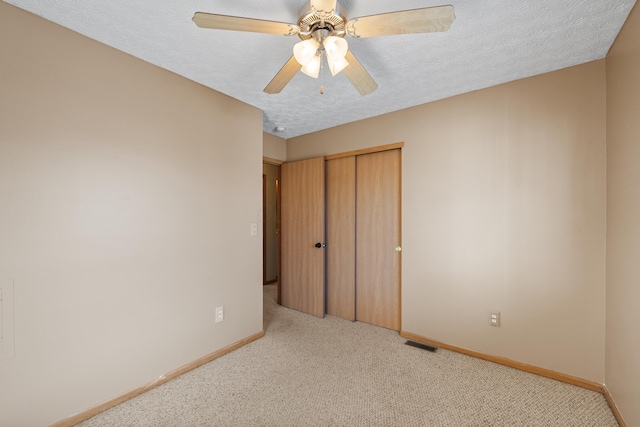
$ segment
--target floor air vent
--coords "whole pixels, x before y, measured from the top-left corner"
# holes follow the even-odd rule
[[[429,345],[408,340],[405,344],[414,347],[426,350],[432,352],[436,352],[437,348]]]

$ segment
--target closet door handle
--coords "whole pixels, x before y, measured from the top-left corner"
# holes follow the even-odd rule
[[[319,242],[315,244],[315,247],[318,248],[325,248],[326,246],[326,244],[325,243],[321,243]]]

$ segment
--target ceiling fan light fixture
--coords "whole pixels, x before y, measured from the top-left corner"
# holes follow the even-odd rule
[[[307,75],[314,78],[318,78],[319,76],[321,65],[321,55],[315,55],[308,63],[301,68],[302,72]]]
[[[314,39],[309,39],[296,43],[293,48],[293,54],[296,60],[301,66],[305,67],[317,56],[317,52],[319,47],[319,43]]]
[[[299,12],[297,25],[274,21],[200,12],[196,12],[193,17],[195,24],[201,28],[285,35],[290,36],[297,35],[302,41],[293,46],[293,55],[285,64],[263,91],[269,94],[279,93],[300,70],[311,77],[318,78],[326,55],[330,70],[333,76],[344,70],[347,78],[361,95],[367,95],[379,87],[348,48],[345,36],[357,38],[407,34],[415,34],[447,31],[455,18],[453,5],[448,5],[404,10],[360,17],[348,20],[346,12],[336,0],[309,0],[310,9],[303,8]]]
[[[332,75],[333,76],[334,76],[341,72],[345,68],[349,65],[348,61],[344,58],[339,58],[335,59],[331,58],[333,57],[327,56],[327,59],[330,71]]]
[[[329,36],[324,38],[323,45],[328,57],[332,57],[336,59],[340,58],[344,58],[346,54],[348,49],[348,45],[347,41],[343,38],[335,36]]]

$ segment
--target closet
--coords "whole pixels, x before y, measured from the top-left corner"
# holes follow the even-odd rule
[[[281,196],[282,200],[282,305],[322,317],[325,313],[350,320],[358,320],[395,330],[400,330],[400,235],[401,151],[397,149],[367,150],[372,152],[338,155],[284,164],[282,168]]]

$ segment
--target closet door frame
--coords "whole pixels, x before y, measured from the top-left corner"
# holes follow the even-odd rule
[[[346,152],[329,155],[325,156],[325,160],[329,160],[338,159],[344,157],[356,156],[366,154],[392,150],[396,149],[400,149],[404,147],[404,141],[395,143],[379,146],[367,148]]]

